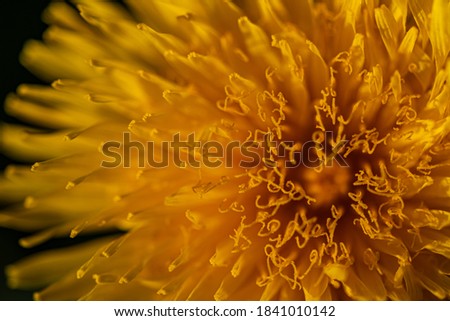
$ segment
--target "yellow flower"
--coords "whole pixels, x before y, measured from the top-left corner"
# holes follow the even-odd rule
[[[22,85],[6,102],[7,113],[46,130],[3,124],[1,134],[4,150],[21,161],[36,162],[33,166],[9,166],[0,182],[0,195],[11,204],[1,212],[0,225],[37,233],[21,240],[22,245],[30,248],[51,238],[118,229],[125,231],[121,237],[100,239],[80,246],[36,255],[6,268],[11,287],[44,289],[36,294],[35,299],[138,300],[315,300],[336,299],[383,300],[449,299],[450,293],[450,58],[450,5],[448,1],[308,0],[235,1],[215,0],[189,1],[127,0],[127,9],[111,2],[76,0],[78,12],[66,3],[53,2],[43,16],[50,25],[43,42],[28,42],[21,61],[53,86]],[[152,161],[162,161],[178,136],[184,147],[175,151],[168,166],[150,166],[142,151]],[[226,146],[226,155],[214,155],[217,146]]]

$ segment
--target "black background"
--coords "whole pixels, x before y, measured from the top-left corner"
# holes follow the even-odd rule
[[[41,16],[43,11],[51,0],[7,0],[1,1],[0,8],[0,61],[1,65],[0,88],[1,92],[0,97],[0,117],[2,121],[17,122],[17,120],[11,118],[6,115],[3,110],[3,103],[6,96],[9,92],[14,92],[18,85],[22,83],[41,83],[39,79],[34,76],[19,64],[19,55],[24,43],[28,39],[41,39],[42,34],[46,27],[41,20]],[[33,297],[31,292],[14,290],[8,289],[5,282],[4,269],[5,265],[9,264],[26,255],[42,249],[42,247],[36,249],[26,250],[22,248],[18,245],[18,239],[26,234],[6,229],[0,228],[0,300],[29,300]],[[11,161],[3,155],[0,150],[0,172]]]

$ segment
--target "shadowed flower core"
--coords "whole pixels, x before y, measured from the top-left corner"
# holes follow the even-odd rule
[[[199,1],[127,0],[125,6],[106,1],[76,0],[72,3],[51,2],[43,17],[50,26],[40,41],[28,41],[21,57],[22,63],[52,86],[22,85],[6,99],[5,110],[30,126],[1,124],[2,153],[33,166],[9,165],[0,179],[0,198],[9,204],[0,213],[0,225],[34,233],[20,241],[23,247],[33,247],[53,238],[118,229],[124,232],[121,236],[101,238],[77,246],[39,253],[9,266],[6,271],[11,288],[36,289],[35,299],[50,300],[388,300],[448,299],[450,295],[450,69],[450,3],[445,0],[344,0]],[[133,142],[153,142],[157,160],[175,134],[184,138],[193,133],[199,142],[237,143],[248,147],[269,140],[282,149],[269,146],[258,165],[243,167],[238,164],[247,156],[234,152],[232,166],[141,166],[135,153],[129,166],[103,167],[105,143],[121,140],[124,133],[130,133]],[[298,152],[309,145],[326,147],[308,149],[312,166],[299,165]],[[202,160],[202,151],[183,150],[178,157]]]

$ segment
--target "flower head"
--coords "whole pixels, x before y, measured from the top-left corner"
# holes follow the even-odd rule
[[[153,1],[127,0],[127,9],[111,2],[76,0],[76,10],[67,3],[53,2],[43,16],[50,25],[42,42],[28,42],[22,56],[22,63],[52,83],[51,87],[24,85],[5,102],[8,113],[48,131],[10,125],[2,125],[3,149],[19,159],[36,163],[32,166],[9,166],[0,182],[0,195],[12,204],[0,214],[0,225],[37,232],[20,241],[27,248],[56,237],[114,229],[125,231],[119,238],[103,238],[74,248],[39,254],[7,268],[10,286],[42,288],[36,299],[272,300],[379,299],[409,300],[450,297],[450,87],[450,24],[450,5],[446,0],[358,1],[288,1]],[[163,163],[169,149],[172,162]]]

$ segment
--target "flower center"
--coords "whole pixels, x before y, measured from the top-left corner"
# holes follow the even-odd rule
[[[351,177],[350,168],[341,166],[336,164],[319,168],[308,168],[303,171],[301,176],[304,188],[309,196],[313,197],[316,201],[313,206],[319,206],[319,207],[332,205],[341,197],[347,194],[350,188],[350,183]]]

